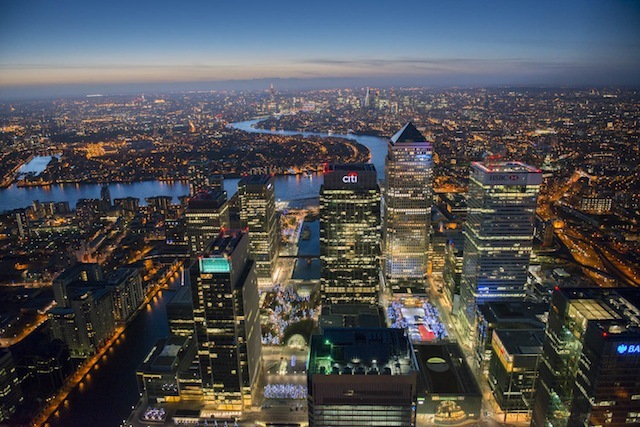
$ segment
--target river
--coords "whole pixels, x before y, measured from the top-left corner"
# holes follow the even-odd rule
[[[30,206],[34,200],[44,201],[67,201],[73,209],[78,199],[85,198],[99,198],[101,185],[97,184],[59,184],[41,187],[19,187],[15,184],[8,188],[0,189],[0,212]],[[189,194],[188,182],[143,181],[132,183],[113,183],[109,185],[112,200],[129,196],[139,198],[142,205],[146,205],[145,198],[155,196],[172,196],[174,203],[178,203],[178,197]],[[322,174],[314,174],[309,177],[301,175],[287,175],[275,177],[276,198],[282,200],[293,200],[317,197],[323,180]],[[387,140],[379,137],[348,134],[344,135],[335,134],[331,137],[340,137],[355,140],[369,148],[371,155],[371,161],[375,166],[380,180],[384,175],[384,161],[387,149]],[[326,137],[328,134],[309,132],[275,131],[252,128],[260,120],[251,120],[242,122],[233,123],[229,126],[249,132],[288,135],[319,136]],[[22,167],[19,171],[38,173],[45,169],[50,157],[38,156]],[[224,187],[230,196],[236,192],[239,179],[225,179]]]
[[[117,426],[127,417],[139,398],[135,371],[156,341],[169,334],[165,307],[173,294],[174,290],[163,290],[153,300],[129,325],[123,335],[101,360],[98,368],[91,371],[90,376],[71,392],[64,404],[60,406],[58,415],[47,420],[51,427],[100,426]],[[48,201],[68,201],[72,208],[79,198],[99,198],[100,184],[74,184],[43,187],[19,188],[15,186],[0,190],[0,211],[29,206],[33,200]],[[179,182],[171,183],[156,181],[126,184],[113,184],[109,186],[112,199],[129,196],[138,197],[144,205],[144,198],[159,195],[173,196],[175,202],[177,197],[188,193],[188,184]],[[315,174],[311,177],[295,176],[277,176],[275,182],[276,198],[284,200],[291,200],[317,197],[322,180],[322,174]],[[371,152],[371,161],[376,167],[380,179],[384,174],[384,159],[387,148],[387,140],[377,137],[349,135],[332,135],[356,140],[369,148]],[[231,124],[236,128],[250,132],[296,135],[301,132],[259,130],[251,127],[259,120],[253,120]],[[46,166],[48,160],[36,157],[23,169],[39,174]],[[225,189],[232,195],[237,189],[238,179],[225,179]],[[311,265],[299,266],[312,272],[313,277],[317,276],[320,260],[314,259]],[[307,271],[297,271],[301,278],[311,279]],[[302,135],[328,136],[324,134],[306,132]]]
[[[167,336],[169,332],[165,306],[174,294],[175,290],[161,290],[146,308],[139,313],[116,342],[100,360],[98,368],[92,369],[88,375],[69,395],[65,401],[59,408],[59,413],[49,418],[46,422],[52,427],[119,426],[126,419],[139,398],[136,375],[136,370],[157,340]]]

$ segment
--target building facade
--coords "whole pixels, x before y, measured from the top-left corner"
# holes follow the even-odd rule
[[[557,288],[553,292],[543,347],[542,361],[537,385],[531,425],[535,427],[596,426],[624,426],[640,424],[640,383],[637,378],[640,367],[640,290],[633,288],[622,289],[600,288]]]
[[[114,317],[116,322],[124,323],[138,308],[144,299],[145,296],[143,282],[139,270],[134,268],[120,268],[107,277],[108,288],[112,293],[114,309]]]
[[[181,286],[175,293],[166,306],[167,317],[170,334],[174,336],[181,336],[186,337],[194,335],[193,304],[191,286]]]
[[[375,167],[371,164],[336,164],[326,166],[323,185],[320,190],[320,226],[321,294],[323,301],[330,304],[349,303],[377,304],[379,288],[380,232],[380,194]]]
[[[488,381],[494,397],[501,410],[507,414],[521,414],[528,418],[533,408],[533,401],[538,374],[544,336],[544,331],[539,329],[519,329],[515,330],[499,329],[493,332],[492,341],[492,352],[489,365],[488,375]]]
[[[461,290],[462,309],[466,319],[471,326],[475,321],[475,306],[480,303],[490,301],[520,300],[525,298],[525,287],[533,241],[535,215],[539,190],[543,175],[540,170],[519,162],[479,163],[475,161],[471,166],[469,190],[467,199],[468,213],[464,230],[465,236]]]
[[[198,193],[193,197],[189,199],[185,213],[186,223],[186,231],[191,256],[195,257],[202,253],[207,247],[211,241],[217,237],[221,230],[229,228],[229,216],[227,198],[226,192],[221,190],[212,190],[208,191],[202,191]]]
[[[24,398],[18,376],[16,372],[16,367],[11,352],[7,349],[0,349],[0,423],[5,424],[17,410],[19,406],[24,400]]]
[[[415,410],[417,367],[411,344],[402,330],[382,328],[338,328],[325,330],[322,335],[313,335],[311,339],[307,374],[309,427],[343,426],[348,427],[372,426],[403,427],[415,426]]]
[[[384,196],[384,240],[385,278],[394,291],[400,291],[405,286],[423,291],[428,268],[428,253],[431,233],[432,181],[432,146],[411,123],[408,123],[390,139],[386,161],[386,184]]]
[[[260,282],[271,283],[277,259],[279,240],[279,226],[275,203],[275,195],[274,180],[271,175],[251,175],[241,179],[238,185],[238,194],[240,201],[240,217],[242,225],[248,229],[250,239],[250,252],[256,266],[256,273]]]
[[[220,411],[239,412],[251,407],[261,367],[261,334],[259,314],[259,300],[254,263],[249,257],[249,239],[247,233],[238,232],[231,234],[221,233],[211,244],[190,270],[193,304],[194,320],[204,401],[208,404],[212,404]]]

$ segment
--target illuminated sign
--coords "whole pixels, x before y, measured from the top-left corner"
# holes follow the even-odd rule
[[[618,354],[640,354],[640,344],[635,345],[631,344],[623,344],[625,343],[617,345],[617,350]]]
[[[225,258],[200,258],[199,261],[200,273],[229,273],[230,269],[229,261]]]
[[[518,175],[510,174],[504,174],[500,175],[490,175],[489,178],[490,181],[502,181],[500,182],[507,181],[517,181],[521,179],[522,178]]]
[[[344,183],[357,183],[358,181],[358,174],[355,172],[350,172],[341,178]]]

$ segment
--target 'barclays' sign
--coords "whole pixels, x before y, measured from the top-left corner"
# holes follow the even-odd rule
[[[625,343],[617,345],[617,350],[618,354],[640,354],[640,344],[623,344]]]

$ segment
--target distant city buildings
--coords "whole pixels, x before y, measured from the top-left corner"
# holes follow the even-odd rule
[[[471,174],[467,200],[468,210],[465,227],[465,237],[461,286],[462,311],[468,323],[474,326],[476,305],[487,301],[522,300],[525,296],[525,287],[532,248],[534,232],[533,228],[539,190],[543,175],[540,170],[518,162],[476,162],[471,164]]]
[[[195,329],[204,402],[213,405],[220,411],[241,411],[251,408],[258,390],[256,386],[261,372],[261,336],[259,302],[254,261],[249,258],[249,236],[241,231],[230,234],[221,233],[210,244],[190,269]]]
[[[255,267],[259,282],[268,285],[272,284],[272,277],[275,270],[280,239],[279,223],[275,205],[275,195],[274,178],[270,175],[251,175],[241,179],[238,185],[238,195],[240,203],[240,218],[243,225],[248,229],[249,235],[251,256],[255,263]]]
[[[324,175],[324,182],[320,190],[320,224],[321,296],[325,304],[356,303],[377,304],[379,290],[380,228],[380,195],[375,167],[371,164],[342,164],[327,166]]]
[[[384,233],[385,277],[394,292],[405,292],[406,287],[424,293],[425,281],[428,271],[428,258],[431,230],[432,182],[432,146],[412,123],[408,123],[390,139],[386,161],[386,178],[384,198]]]

